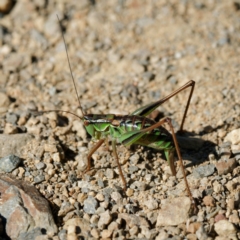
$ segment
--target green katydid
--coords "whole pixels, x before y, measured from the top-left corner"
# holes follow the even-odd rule
[[[181,167],[187,191],[190,198],[193,203],[196,206],[190,190],[184,169],[183,161],[181,155],[179,147],[170,118],[165,117],[158,122],[146,117],[162,104],[185,89],[190,87],[190,92],[185,109],[180,127],[180,131],[182,131],[192,95],[194,90],[195,82],[192,80],[170,94],[156,102],[149,104],[138,109],[129,115],[101,114],[85,114],[82,108],[73,75],[70,63],[66,44],[63,32],[62,35],[66,51],[68,63],[74,87],[78,100],[82,116],[79,116],[73,113],[67,111],[55,110],[43,111],[41,113],[55,111],[66,112],[74,115],[81,119],[87,131],[93,139],[98,140],[97,144],[91,149],[88,155],[88,165],[85,173],[91,169],[91,158],[94,152],[104,143],[105,139],[109,136],[111,137],[113,155],[116,160],[125,191],[127,187],[127,185],[118,157],[115,144],[120,143],[125,146],[129,146],[133,144],[137,144],[164,151],[165,155],[170,167],[171,171],[174,176],[176,175],[176,171],[174,163],[174,154],[176,150]],[[163,126],[164,122],[168,124],[172,134],[169,133]]]

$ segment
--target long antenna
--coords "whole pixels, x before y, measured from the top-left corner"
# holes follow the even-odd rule
[[[67,47],[63,32],[60,20],[58,16],[57,14],[57,16],[59,23],[60,27],[63,40],[66,52],[68,63],[71,75],[72,80],[74,85],[74,87],[77,97],[79,103],[79,107],[83,116],[85,115],[81,105],[79,97],[76,86],[73,75],[71,66],[68,53]]]
[[[83,120],[83,118],[79,116],[78,115],[68,111],[62,110],[53,110],[39,111],[30,110],[30,112],[34,113],[34,115],[39,115],[45,113],[55,112],[59,112],[71,114],[80,119]]]

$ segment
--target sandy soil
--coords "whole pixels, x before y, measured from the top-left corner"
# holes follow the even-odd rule
[[[0,22],[0,69],[1,103],[0,134],[30,133],[36,136],[35,142],[26,148],[24,160],[24,171],[30,173],[19,176],[19,172],[15,172],[15,176],[33,182],[36,175],[43,174],[45,181],[35,184],[42,194],[60,209],[63,203],[69,202],[75,206],[74,210],[62,213],[59,222],[59,231],[69,219],[77,216],[75,202],[79,203],[80,215],[90,223],[92,237],[154,238],[163,239],[175,236],[177,240],[189,235],[189,239],[213,239],[217,236],[224,237],[215,224],[220,220],[215,216],[220,216],[235,227],[233,233],[236,240],[239,227],[239,219],[240,193],[239,182],[230,189],[224,186],[238,178],[240,156],[240,56],[240,3],[236,1],[164,1],[125,0],[112,1],[72,1],[16,1],[9,14],[2,15]],[[198,205],[198,213],[183,219],[184,224],[200,223],[195,229],[188,230],[177,224],[172,227],[161,225],[159,220],[149,215],[159,212],[166,200],[186,195],[182,179],[172,177],[164,157],[160,152],[147,148],[139,147],[128,150],[122,146],[118,146],[120,161],[130,189],[125,196],[113,156],[103,146],[93,156],[95,169],[87,176],[81,175],[86,165],[86,156],[93,144],[86,133],[80,120],[71,114],[59,113],[34,114],[31,110],[42,111],[56,109],[81,114],[71,78],[59,25],[56,15],[60,18],[68,48],[70,59],[80,101],[85,113],[128,115],[138,108],[166,96],[190,80],[194,80],[196,84],[184,128],[188,137],[200,138],[202,141],[192,148],[187,146],[181,150],[189,175],[189,184]],[[185,90],[162,105],[154,115],[156,119],[165,116],[171,116],[176,132],[180,125],[189,90]],[[101,212],[90,213],[85,208],[84,200],[93,195],[104,213],[110,210],[111,220],[101,227],[92,220],[96,214],[98,220]],[[142,217],[152,223],[145,230],[136,224],[137,230],[117,221],[123,213],[133,214]],[[194,169],[212,164],[216,167],[210,176],[195,177]],[[114,197],[107,199],[105,187],[121,194],[121,203],[118,208],[113,210]],[[221,160],[227,161],[234,157],[236,161],[227,173],[221,174],[217,163]],[[39,173],[35,165],[43,161],[47,167]],[[105,230],[110,231],[108,227],[113,222],[117,222],[117,226],[108,236]],[[45,144],[56,145],[57,150],[51,152]],[[230,198],[235,199],[233,208],[227,203]],[[211,196],[211,204],[203,200],[206,196]],[[131,211],[126,208],[127,203],[136,209]],[[103,194],[105,201],[98,197],[98,193]],[[148,205],[150,200],[154,202],[154,207]],[[235,135],[229,135],[233,130],[237,130]],[[55,173],[48,173],[51,168]]]

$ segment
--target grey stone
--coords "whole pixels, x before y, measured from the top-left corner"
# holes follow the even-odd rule
[[[23,181],[17,180],[13,178],[6,176],[1,176],[0,180],[1,198],[0,213],[6,220],[6,232],[8,236],[12,239],[16,239],[22,234],[22,236],[27,236],[26,233],[33,234],[35,232],[29,233],[35,228],[40,228],[46,231],[46,234],[52,234],[56,233],[57,229],[53,219],[49,205],[46,199],[42,197],[35,187],[28,184]]]
[[[137,212],[137,207],[132,204],[127,204],[126,203],[125,208],[127,211],[127,213],[129,213],[133,214]]]
[[[64,240],[67,239],[67,230],[65,229],[61,229],[63,230],[59,231],[58,236],[60,240]]]
[[[146,182],[150,182],[152,179],[152,174],[146,174],[145,178]]]
[[[114,177],[114,171],[112,169],[108,168],[107,167],[105,174],[108,179],[113,179]]]
[[[155,75],[151,72],[147,72],[149,71],[145,72],[142,74],[143,79],[149,82],[150,81],[154,79]]]
[[[10,72],[11,71],[16,72],[14,71],[18,71],[25,65],[24,63],[24,59],[25,59],[23,55],[18,53],[12,53],[10,54],[9,54],[8,58],[4,59],[4,62],[3,60],[2,64],[5,70]]]
[[[98,179],[98,186],[102,188],[104,188],[105,185],[102,179]]]
[[[149,210],[153,210],[158,208],[158,202],[154,199],[152,198],[144,202],[144,204]]]
[[[200,166],[194,169],[193,174],[194,177],[197,178],[201,178],[205,177],[210,176],[214,173],[215,169],[215,168],[214,164],[210,164],[208,165]]]
[[[149,222],[150,220],[150,223],[155,225],[157,220],[158,214],[158,212],[156,211],[152,211],[148,213],[147,214],[147,218]]]
[[[21,162],[20,158],[14,155],[10,155],[0,159],[0,169],[3,171],[8,173],[13,171],[14,169],[18,167]]]
[[[57,18],[56,19],[56,14],[58,14],[60,19],[61,19],[61,14],[60,12],[56,13],[58,12],[52,12],[52,14],[48,15],[48,18],[46,22],[45,21],[44,29],[44,33],[49,36],[52,36],[56,34],[56,33],[60,33],[61,32],[59,28],[59,24]]]
[[[40,163],[36,163],[35,165],[38,170],[43,169],[46,167],[46,164],[42,162],[38,162]]]
[[[147,186],[145,182],[137,181],[136,180],[133,184],[132,183],[130,187],[133,189],[136,188],[140,191],[144,191],[145,190]]]
[[[76,174],[72,173],[69,173],[68,179],[72,184],[76,182],[77,182],[77,178]]]
[[[83,209],[86,213],[91,214],[95,214],[96,210],[98,206],[98,202],[97,201],[94,197],[90,196],[88,196],[88,197],[84,202],[84,207]]]
[[[46,49],[48,45],[48,41],[47,40],[44,36],[44,35],[40,33],[40,32],[35,29],[32,29],[30,33],[32,38],[33,39],[42,45],[41,46],[42,49]]]
[[[122,199],[123,199],[120,193],[118,192],[114,192],[111,194],[111,198],[118,204],[122,203]]]
[[[138,171],[139,168],[136,166],[130,166],[129,169],[129,171],[131,174]]]
[[[43,175],[36,175],[38,176],[34,177],[34,182],[36,183],[40,183],[44,181],[45,180],[45,176]]]
[[[130,163],[136,165],[138,162],[140,158],[139,154],[135,153],[128,159],[132,162]]]
[[[17,123],[18,117],[16,114],[8,113],[7,112],[6,119],[6,120],[8,123],[15,124]]]
[[[74,210],[74,206],[72,205],[68,202],[64,201],[61,205],[61,207],[58,213],[58,216],[64,216],[71,211]]]

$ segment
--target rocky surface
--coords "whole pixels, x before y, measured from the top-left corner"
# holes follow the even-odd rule
[[[1,176],[0,179],[1,204],[0,207],[1,219],[4,219],[6,223],[5,228],[5,234],[12,239],[27,239],[23,236],[36,234],[40,236],[46,233],[51,236],[57,233],[57,229],[47,200],[42,197],[35,187],[28,184],[23,181],[14,179],[6,176]]]
[[[184,239],[233,239],[239,239],[240,175],[240,84],[240,40],[239,33],[240,1],[183,1],[171,0],[154,1],[136,0],[92,1],[88,0],[76,1],[26,1],[0,1],[0,158],[14,156],[19,159],[12,168],[1,168],[1,179],[0,230],[1,236],[22,239],[76,239],[81,236],[86,239]],[[109,113],[126,115],[147,104],[156,101],[182,86],[192,78],[196,84],[184,128],[185,134],[177,137],[185,164],[191,191],[197,203],[197,212],[193,212],[187,195],[181,171],[173,177],[162,152],[148,148],[117,146],[118,156],[129,188],[124,192],[118,169],[110,148],[106,143],[93,154],[92,170],[86,174],[82,174],[87,166],[87,155],[94,144],[88,136],[80,119],[65,112],[38,113],[49,110],[62,110],[82,115],[71,78],[60,28],[56,14],[60,19],[65,36],[77,89],[82,107],[86,113],[105,114]],[[172,118],[175,131],[179,129],[189,90],[185,90],[162,105],[150,116],[156,120],[167,115]],[[20,221],[11,216],[4,204],[10,204],[7,199],[13,201],[14,214],[22,214],[21,229],[13,234],[9,229]],[[8,178],[5,172],[11,172]],[[37,207],[40,202],[43,209]]]

